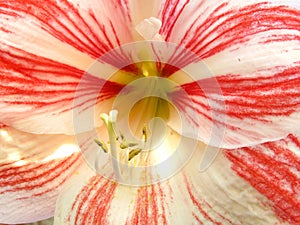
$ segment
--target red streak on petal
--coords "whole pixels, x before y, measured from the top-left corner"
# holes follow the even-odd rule
[[[76,215],[74,223],[75,225],[90,224],[99,224],[108,225],[111,223],[107,219],[107,215],[110,208],[111,202],[113,199],[115,191],[117,184],[110,181],[109,180],[99,176],[93,176],[89,181],[89,182],[81,191],[77,196],[75,201],[72,206],[72,211],[76,211]],[[71,220],[70,215],[67,221],[71,225]]]
[[[282,34],[278,35],[280,34],[274,35],[276,34],[269,36],[266,41],[261,41],[260,44],[266,44],[276,42],[281,42],[296,41],[294,40],[300,41],[300,36],[289,34]]]
[[[0,129],[6,128],[8,126],[5,124],[0,122]]]
[[[267,143],[259,146],[239,149],[240,150],[230,151],[226,152],[226,156],[232,163],[232,169],[239,175],[247,181],[261,193],[267,197],[271,202],[271,206],[274,210],[276,214],[284,220],[292,224],[298,225],[300,222],[300,200],[299,196],[300,188],[299,176],[300,168],[300,158],[288,149],[288,144],[296,146],[298,152],[299,150],[299,144],[300,138],[290,134],[286,139],[276,142]]]
[[[292,142],[296,145],[299,150],[300,148],[300,139],[297,137],[293,135],[290,135],[289,137]]]
[[[203,225],[204,224],[200,219],[194,212],[193,215],[193,216],[197,221],[200,225]]]

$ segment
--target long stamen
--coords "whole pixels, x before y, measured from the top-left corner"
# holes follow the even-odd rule
[[[108,131],[109,137],[110,148],[110,152],[112,156],[112,162],[114,173],[117,179],[117,180],[121,181],[122,179],[120,171],[119,162],[119,158],[117,153],[116,140],[117,139],[116,136],[115,130],[116,126],[117,114],[118,114],[117,110],[114,110],[110,111],[109,115],[105,114],[104,113],[100,115],[101,120],[102,119],[106,126]]]

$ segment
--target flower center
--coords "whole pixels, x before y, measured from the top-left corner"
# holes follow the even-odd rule
[[[95,142],[103,152],[110,155],[112,159],[112,164],[114,175],[119,182],[125,182],[127,183],[136,179],[131,173],[131,169],[134,167],[148,167],[156,163],[156,159],[158,155],[157,152],[153,152],[151,151],[158,148],[160,151],[163,149],[167,152],[160,152],[159,154],[159,158],[163,158],[161,156],[169,157],[173,152],[168,152],[168,147],[160,148],[161,144],[166,140],[166,128],[160,120],[152,120],[150,123],[150,128],[153,133],[150,138],[150,132],[145,124],[140,133],[141,139],[137,140],[127,139],[127,135],[124,135],[121,130],[118,129],[117,120],[118,110],[111,110],[109,115],[104,113],[100,116],[104,123],[107,129],[110,141],[106,142],[95,139]],[[147,179],[149,182],[149,177],[145,176],[143,171],[142,173],[138,172],[138,177],[139,183],[142,179],[142,183],[147,183]],[[96,168],[97,170],[101,170],[101,168]]]
[[[164,98],[149,96],[151,97],[146,97],[142,99],[135,104],[134,105],[130,112],[129,119],[129,121],[141,121],[137,123],[136,122],[131,124],[133,127],[135,123],[138,124],[135,126],[137,126],[135,130],[137,131],[141,130],[143,124],[149,124],[149,123],[152,119],[156,117],[160,118],[166,122],[169,120],[170,116],[170,111],[172,106],[167,100],[163,99]]]
[[[170,43],[145,41],[122,46],[109,52],[96,61],[87,74],[87,78],[90,79],[89,74],[105,78],[108,82],[100,83],[97,87],[97,96],[87,98],[87,103],[80,97],[76,103],[79,107],[75,110],[75,129],[78,133],[77,137],[89,164],[100,174],[124,184],[143,185],[153,183],[168,178],[185,165],[196,145],[196,138],[187,138],[191,134],[198,134],[192,128],[190,129],[184,116],[185,110],[180,107],[180,101],[185,101],[189,99],[185,91],[181,88],[181,84],[190,80],[189,75],[182,70],[186,57],[182,52],[186,51]],[[90,141],[86,141],[84,131],[90,128],[94,127],[93,134],[96,143],[90,145]],[[85,89],[84,82],[78,88],[78,97],[82,96],[81,90]],[[94,102],[95,108],[87,110],[84,108]],[[100,113],[105,127],[99,118]]]
[[[112,157],[113,167],[114,173],[118,180],[124,180],[129,167],[148,167],[158,162],[164,157],[168,157],[176,149],[162,148],[159,147],[166,141],[166,135],[171,132],[166,125],[175,109],[167,95],[172,92],[176,86],[174,82],[166,78],[160,77],[160,72],[158,71],[154,62],[147,61],[131,65],[136,68],[136,72],[132,72],[128,67],[121,70],[114,74],[111,80],[125,85],[114,100],[112,107],[113,110],[108,114],[101,114],[101,119],[105,122],[109,137],[109,141],[99,140],[94,140],[97,144],[104,152]]]

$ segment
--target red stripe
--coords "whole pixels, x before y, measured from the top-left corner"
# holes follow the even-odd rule
[[[153,219],[149,218],[149,209],[152,205],[151,198],[155,196],[151,196],[151,191],[149,194],[149,190],[147,187],[143,187],[138,190],[137,199],[135,205],[134,214],[133,218],[131,218],[130,222],[127,222],[128,225],[130,224],[135,225],[147,225]],[[157,220],[156,216],[158,215],[154,215],[153,220],[154,224],[157,224]]]
[[[299,181],[300,179],[299,175],[300,169],[300,158],[288,149],[288,144],[297,143],[300,139],[292,135],[290,135],[287,139],[272,143],[268,143],[258,146],[250,148],[243,148],[238,150],[226,152],[226,156],[232,163],[232,169],[251,184],[255,188],[269,199],[276,214],[284,220],[296,225],[300,223],[300,201],[299,197],[300,185]],[[296,151],[299,151],[299,145],[294,145],[298,147]]]
[[[193,213],[193,217],[197,220],[198,224],[203,225],[204,224],[200,219],[195,213]]]
[[[300,148],[300,139],[297,139],[299,138],[294,135],[289,135],[289,137],[290,141],[296,145],[299,150]]]
[[[1,122],[0,123],[0,129],[8,128],[7,127],[7,125]]]
[[[97,193],[94,198],[97,202],[98,199],[99,204],[97,204],[97,207],[93,206],[95,214],[94,215],[94,221],[96,221],[92,224],[110,224],[110,222],[108,219],[108,212],[110,208],[111,203],[113,200],[115,196],[114,197],[115,189],[116,189],[118,184],[116,183],[111,183],[111,181],[109,179],[106,184],[101,186],[101,189],[103,189],[103,191],[97,191]],[[78,223],[78,225],[80,225],[83,223]],[[91,213],[89,212],[88,212],[89,214]]]

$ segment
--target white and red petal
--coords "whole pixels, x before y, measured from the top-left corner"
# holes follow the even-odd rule
[[[127,3],[122,1],[111,1],[103,6],[103,2],[70,1],[64,0],[60,1],[50,1],[46,3],[42,1],[0,1],[1,17],[0,15],[1,55],[1,121],[6,124],[25,131],[40,133],[73,133],[72,121],[72,111],[76,106],[85,109],[94,105],[100,100],[107,99],[112,96],[115,89],[111,87],[102,97],[98,97],[99,88],[107,80],[99,78],[99,70],[95,77],[91,76],[85,72],[93,64],[95,59],[111,49],[130,40],[130,32],[128,32],[130,20]],[[105,58],[111,64],[116,63],[116,58]],[[74,106],[74,98],[81,103],[86,105]],[[81,81],[80,90],[75,90]],[[106,86],[114,87],[114,84],[110,84]],[[47,124],[43,122],[47,117]]]
[[[212,3],[208,1],[172,0],[162,1],[159,17],[162,21],[163,25],[160,33],[165,39],[165,41],[176,43],[184,46],[199,55],[202,59],[223,51],[237,44],[242,44],[253,38],[253,36],[272,30],[298,30],[297,24],[299,12],[299,4],[292,0],[284,1],[271,0],[262,2],[263,1],[253,0],[245,2],[239,2],[231,0],[224,0]],[[277,37],[284,36],[289,37],[286,35],[280,35]]]
[[[26,131],[34,133],[65,133],[70,134],[74,132],[72,125],[73,120],[72,116],[74,108],[86,109],[93,106],[100,101],[111,98],[121,89],[121,85],[107,81],[103,78],[96,77],[76,68],[42,57],[28,53],[20,49],[10,47],[7,51],[3,50],[1,55],[0,76],[1,78],[0,91],[1,100],[0,101],[1,121],[10,126]]]
[[[256,146],[239,149],[226,152],[226,156],[232,163],[231,168],[240,176],[250,183],[256,189],[270,200],[270,205],[278,216],[280,216],[283,220],[295,225],[300,223],[300,136],[290,134],[286,138],[279,141],[266,143]]]
[[[39,51],[38,47],[43,48],[40,41],[44,39],[46,47],[50,47],[47,39],[51,36],[63,43],[70,45],[80,51],[89,55],[93,58],[97,58],[114,47],[118,46],[131,40],[130,30],[131,26],[131,20],[127,1],[119,0],[106,2],[100,1],[84,1],[62,0],[57,1],[53,0],[45,2],[43,1],[0,1],[1,13],[1,32],[4,35],[1,43],[9,43],[16,47],[22,47],[28,52]],[[34,43],[36,40],[40,40],[34,48]]]
[[[75,143],[74,137],[63,135],[36,135],[19,131],[9,127],[2,125],[0,129],[0,223],[26,223],[33,222],[51,217],[54,213],[55,203],[61,187],[66,181],[78,168],[84,162]]]
[[[257,72],[257,77],[246,77],[235,75],[220,76],[216,78],[209,78],[186,84],[179,87],[185,91],[171,92],[170,97],[179,110],[186,114],[182,119],[187,121],[190,125],[190,127],[199,130],[199,138],[205,142],[215,146],[227,148],[233,148],[251,145],[273,140],[277,140],[298,129],[300,118],[300,73],[299,75],[300,64],[277,68],[277,72],[270,76],[266,75],[270,71],[262,72],[264,71]]]
[[[296,130],[299,125],[300,110],[299,65],[300,51],[299,47],[300,41],[299,21],[300,7],[292,1],[283,2],[275,1],[260,3],[256,1],[250,1],[236,6],[232,1],[224,1],[217,6],[211,6],[214,10],[208,10],[205,14],[194,19],[193,25],[194,29],[188,29],[185,38],[180,43],[198,55],[198,64],[194,57],[181,57],[181,61],[192,63],[182,68],[194,82],[187,83],[180,86],[190,97],[183,100],[177,92],[170,95],[175,105],[187,114],[186,118],[192,126],[199,127],[199,138],[205,142],[220,147],[233,148],[261,143],[266,141],[277,140]],[[170,78],[176,81],[181,79],[182,73],[175,73]],[[186,7],[191,9],[193,4],[186,2]],[[182,16],[185,15],[186,8],[182,5]],[[198,114],[199,118],[195,118],[190,112]],[[205,15],[210,15],[206,22]],[[210,140],[214,135],[216,140]],[[209,25],[209,29],[205,27]]]
[[[58,200],[57,205],[54,224],[144,224],[230,224],[260,224],[264,223],[273,224],[280,224],[281,221],[268,205],[268,200],[242,179],[233,172],[230,167],[230,163],[224,155],[220,155],[212,165],[206,172],[202,173],[198,171],[199,162],[202,156],[200,149],[187,166],[180,173],[176,174],[168,180],[160,183],[142,187],[135,187],[119,184],[101,176],[97,175],[87,166],[82,167],[79,172],[71,178],[68,184],[64,188]]]

